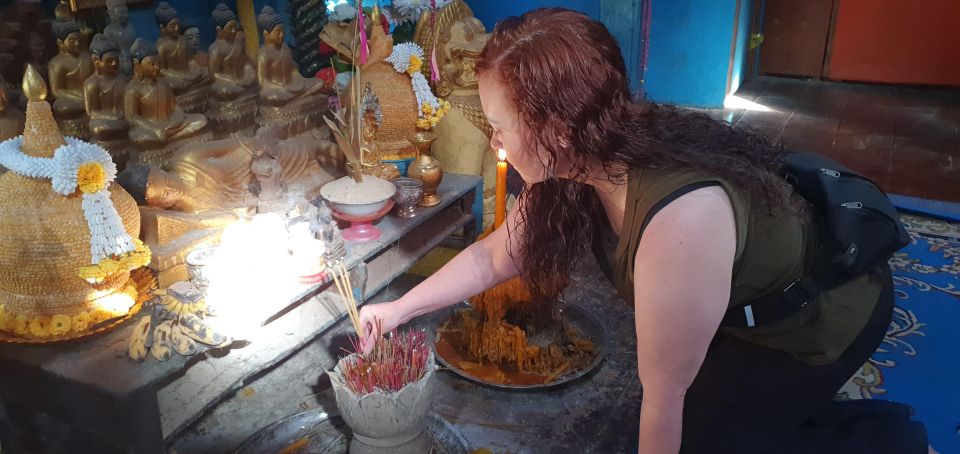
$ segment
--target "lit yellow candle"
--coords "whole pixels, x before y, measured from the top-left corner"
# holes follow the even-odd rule
[[[498,149],[498,155],[499,161],[497,164],[496,183],[495,206],[495,217],[494,228],[498,227],[505,221],[506,205],[506,186],[507,170],[506,153],[504,149]]]

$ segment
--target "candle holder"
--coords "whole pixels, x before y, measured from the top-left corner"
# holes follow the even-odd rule
[[[432,157],[432,146],[434,142],[438,137],[435,133],[427,131],[420,131],[408,138],[408,141],[416,147],[418,151],[418,156],[409,170],[409,177],[418,179],[423,182],[423,195],[418,206],[425,207],[431,207],[440,204],[440,199],[437,193],[437,189],[441,182],[443,177],[443,170],[440,164],[436,159]]]

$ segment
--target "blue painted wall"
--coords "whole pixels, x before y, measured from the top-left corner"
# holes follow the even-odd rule
[[[725,95],[733,30],[733,22],[736,0],[716,0],[708,2],[697,0],[674,0],[670,1],[653,1],[652,6],[649,55],[645,89],[648,97],[655,102],[700,107],[722,107]]]
[[[482,21],[490,32],[498,21],[506,17],[519,15],[532,9],[544,7],[562,7],[580,11],[594,18],[600,18],[600,2],[596,0],[569,0],[565,1],[551,0],[466,0],[476,17]]]

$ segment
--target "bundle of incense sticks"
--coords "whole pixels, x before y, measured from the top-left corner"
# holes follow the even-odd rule
[[[347,313],[349,315],[357,336],[362,336],[362,334],[356,300],[354,296],[353,288],[350,281],[349,272],[342,261],[338,261],[329,267]]]
[[[408,384],[419,381],[426,373],[431,349],[426,340],[426,333],[421,330],[409,330],[398,333],[395,329],[390,337],[382,336],[382,321],[378,319],[375,331],[376,341],[372,351],[363,356],[359,338],[352,340],[355,355],[348,356],[341,365],[342,374],[346,384],[355,394],[362,395],[368,394],[378,389],[387,392],[397,392]]]

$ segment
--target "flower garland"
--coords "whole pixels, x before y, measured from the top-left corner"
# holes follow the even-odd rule
[[[65,139],[66,144],[56,149],[52,158],[42,158],[27,155],[20,151],[23,140],[22,135],[0,143],[0,165],[22,176],[33,178],[49,178],[54,192],[66,196],[72,195],[79,190],[82,194],[81,204],[91,237],[90,247],[91,265],[79,268],[78,275],[92,283],[100,283],[113,273],[130,270],[149,264],[150,252],[143,243],[130,237],[125,231],[121,219],[114,206],[107,189],[116,176],[116,167],[109,155],[102,147],[69,137]]]
[[[59,314],[30,317],[23,314],[16,314],[8,311],[4,305],[0,304],[0,332],[8,332],[22,337],[31,336],[35,338],[60,337],[71,333],[78,334],[83,334],[92,326],[123,315],[130,309],[121,310],[119,307],[114,310],[99,307],[72,315]],[[136,304],[138,296],[137,288],[132,283],[128,283],[119,291]]]
[[[433,94],[425,77],[420,71],[423,65],[424,55],[423,51],[417,44],[408,42],[395,45],[391,54],[385,61],[391,63],[397,72],[405,72],[411,77],[412,85],[417,100],[419,118],[417,122],[417,127],[425,130],[436,126],[439,121],[450,109],[450,103],[437,97]]]

